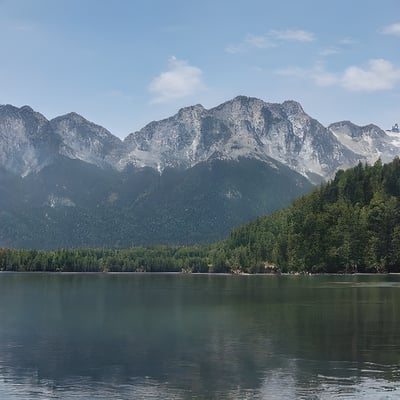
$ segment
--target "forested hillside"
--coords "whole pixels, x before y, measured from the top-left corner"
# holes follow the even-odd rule
[[[333,272],[391,272],[400,270],[400,161],[397,157],[392,163],[383,165],[379,160],[372,166],[361,164],[347,171],[339,171],[333,180],[294,202],[289,208],[267,217],[262,217],[251,223],[233,231],[226,243],[224,249],[231,265],[244,269],[259,270],[266,263],[276,267],[282,271]]]
[[[56,164],[43,168],[40,172],[21,178],[0,170],[0,246],[24,249],[50,250],[62,248],[126,248],[131,246],[168,245],[186,245],[210,243],[226,238],[234,227],[248,222],[261,215],[269,214],[276,210],[289,205],[292,200],[312,190],[313,186],[304,177],[278,162],[265,163],[257,160],[243,159],[237,161],[223,160],[214,160],[207,163],[200,163],[187,170],[166,169],[160,174],[152,168],[126,168],[122,173],[111,169],[105,170],[84,162],[61,157]]]
[[[227,240],[209,246],[187,247],[139,247],[123,250],[58,250],[49,252],[32,250],[0,250],[0,270],[41,271],[134,271],[239,272],[326,272],[330,273],[379,272],[400,272],[400,161],[397,157],[392,163],[383,165],[379,160],[372,166],[360,164],[353,169],[338,172],[333,180],[296,201],[288,208],[258,219],[233,231]]]

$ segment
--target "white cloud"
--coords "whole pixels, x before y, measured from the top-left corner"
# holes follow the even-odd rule
[[[307,70],[299,67],[291,66],[289,67],[288,67],[276,70],[275,73],[282,76],[293,77],[303,77],[307,76]]]
[[[169,69],[153,79],[149,86],[149,91],[153,94],[152,103],[165,103],[192,95],[205,87],[202,81],[202,72],[200,68],[190,65],[187,61],[179,60],[174,56],[169,59],[168,64]]]
[[[275,71],[275,73],[282,76],[298,78],[307,79],[313,80],[315,84],[319,86],[330,86],[337,83],[338,79],[335,75],[324,70],[323,66],[321,64],[317,64],[313,67],[308,69],[293,66],[281,69]]]
[[[322,56],[329,56],[337,54],[341,53],[340,52],[340,50],[336,47],[329,47],[324,49],[318,53]]]
[[[225,48],[225,52],[232,54],[236,54],[241,53],[246,50],[244,48],[242,45],[230,45]]]
[[[397,23],[390,25],[383,28],[382,33],[385,34],[391,35],[400,36],[400,23]]]
[[[357,43],[357,40],[354,39],[350,37],[346,37],[342,39],[338,42],[342,45],[352,45]]]
[[[312,80],[318,86],[324,87],[331,86],[340,86],[350,91],[361,91],[370,92],[384,90],[390,90],[400,85],[400,68],[398,68],[388,61],[383,59],[371,59],[365,67],[353,66],[347,67],[343,73],[337,74],[326,71],[323,64],[318,63],[311,68],[307,69],[295,67],[289,67],[275,71],[276,74],[289,77],[294,77]]]
[[[307,31],[301,30],[272,30],[271,32],[270,30],[270,35],[275,38],[281,40],[295,41],[304,42],[311,42],[315,40],[315,37],[313,33]]]
[[[275,47],[277,44],[273,43],[267,35],[259,35],[247,34],[243,41],[236,45],[231,45],[226,47],[225,51],[231,54],[236,54],[245,52],[254,48],[257,49],[262,49]]]
[[[348,67],[341,78],[340,83],[345,88],[352,91],[370,91],[387,90],[395,88],[396,86],[400,84],[400,69],[395,67],[393,64],[386,60],[382,59],[373,59],[368,62],[368,66],[363,68],[355,66]]]
[[[272,48],[277,46],[277,40],[293,41],[304,42],[310,42],[315,40],[314,34],[303,30],[272,30],[267,34],[261,35],[257,35],[249,34],[238,44],[230,45],[225,48],[225,51],[231,54],[243,53],[252,49],[261,49]]]
[[[250,34],[246,37],[245,41],[249,46],[261,49],[262,48],[274,47],[275,46],[266,36],[260,35],[254,35]]]

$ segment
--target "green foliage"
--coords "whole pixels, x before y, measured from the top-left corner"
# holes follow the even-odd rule
[[[175,247],[171,246],[135,247],[123,250],[102,249],[92,250],[88,249],[44,251],[0,249],[0,271],[60,271],[111,272],[115,271],[158,272],[203,272],[225,273],[233,272],[258,273],[275,271],[305,273],[400,272],[400,161],[396,158],[392,163],[384,165],[379,161],[372,166],[361,164],[347,171],[339,171],[333,180],[294,202],[290,207],[235,229],[225,241],[206,246]]]
[[[139,247],[122,250],[98,249],[63,249],[51,251],[0,249],[0,271],[22,271],[26,272],[35,271],[62,272],[179,272],[183,271],[198,272],[209,272],[207,259],[209,248],[205,246],[201,247],[174,247],[158,246],[156,247]]]
[[[48,249],[85,247],[83,248],[121,248],[162,244],[177,245],[188,245],[208,243],[226,238],[234,227],[288,205],[294,199],[311,190],[312,186],[305,178],[286,167],[275,162],[276,168],[264,162],[246,159],[236,161],[220,160],[199,164],[186,170],[166,169],[160,174],[155,170],[148,168],[141,169],[130,167],[121,172],[101,169],[78,160],[61,158],[56,162],[35,174],[20,178],[0,171],[0,246],[6,247]]]
[[[400,270],[400,160],[396,159],[391,163],[383,166],[379,159],[373,166],[360,164],[347,171],[339,171],[333,180],[294,202],[288,209],[259,219],[252,223],[233,231],[225,244],[232,259],[232,264],[243,270],[256,263],[272,264],[282,271],[299,272],[396,272]],[[247,255],[238,258],[238,253]]]

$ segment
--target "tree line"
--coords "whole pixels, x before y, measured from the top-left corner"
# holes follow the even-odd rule
[[[334,179],[297,200],[288,208],[258,219],[234,230],[225,241],[203,246],[165,246],[137,247],[126,249],[62,249],[51,251],[12,249],[0,249],[0,271],[98,272],[170,272],[227,273],[242,272],[249,273],[278,272],[315,273],[400,272],[400,161],[397,157],[393,162],[383,165],[379,159],[373,166],[360,163],[355,167],[346,171],[339,170]]]
[[[180,272],[184,271],[193,272],[209,272],[207,261],[208,248],[206,246],[190,247],[155,246],[151,247],[137,247],[126,249],[62,249],[51,251],[16,249],[0,249],[0,271],[19,271],[30,272],[35,271],[58,272]]]

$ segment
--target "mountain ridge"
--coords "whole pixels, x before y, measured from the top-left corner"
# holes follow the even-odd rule
[[[0,247],[38,248],[83,247],[128,247],[134,245],[207,243],[225,238],[234,227],[289,205],[291,201],[311,190],[314,184],[327,180],[339,169],[380,157],[391,158],[400,147],[400,136],[390,135],[371,125],[365,128],[343,122],[325,127],[307,114],[298,102],[268,103],[256,98],[239,96],[208,110],[200,105],[185,107],[169,118],[152,122],[122,141],[104,128],[75,113],[70,113],[48,120],[28,106],[0,106]]]
[[[281,103],[269,103],[253,97],[237,96],[208,110],[199,104],[181,108],[176,114],[164,119],[151,122],[138,131],[131,133],[121,140],[106,129],[73,112],[49,120],[28,106],[19,108],[9,105],[0,106],[0,164],[8,170],[22,176],[36,172],[53,161],[59,155],[81,160],[105,168],[111,168],[121,171],[129,165],[140,168],[149,167],[161,172],[166,168],[190,168],[198,163],[219,159],[233,160],[243,157],[252,158],[269,163],[274,159],[288,166],[314,183],[331,178],[337,170],[353,166],[359,161],[374,162],[379,156],[388,162],[397,154],[400,144],[378,127],[372,124],[361,127],[349,121],[340,121],[325,127],[305,112],[300,103],[289,99]],[[348,131],[356,133],[349,137]],[[372,145],[379,149],[374,152]],[[360,135],[364,138],[361,144]]]

